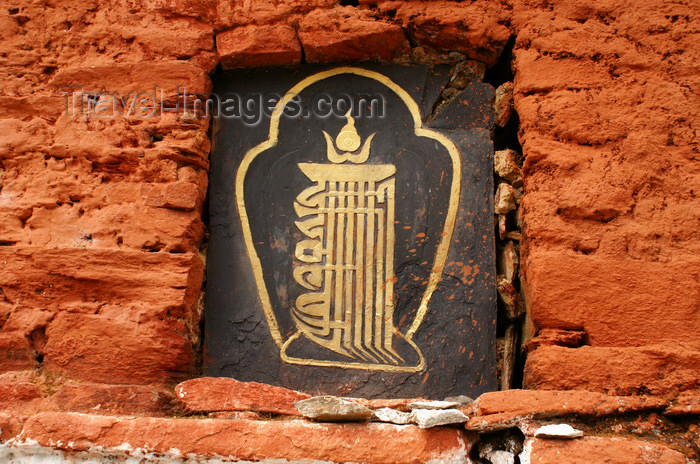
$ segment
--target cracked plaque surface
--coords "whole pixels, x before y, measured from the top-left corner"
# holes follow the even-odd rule
[[[448,104],[435,105],[450,74],[441,68],[385,66],[365,67],[340,66],[225,73],[216,77],[215,90],[226,113],[215,119],[210,185],[210,239],[207,270],[205,325],[205,360],[207,375],[268,383],[317,394],[374,397],[442,397],[464,394],[473,396],[496,388],[495,332],[496,310],[493,210],[493,150],[490,138],[493,87],[474,80]]]

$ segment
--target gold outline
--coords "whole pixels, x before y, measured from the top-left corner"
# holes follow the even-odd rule
[[[259,295],[272,337],[279,348],[289,344],[294,335],[285,344],[271,305],[269,294],[264,281],[261,263],[254,246],[244,198],[244,179],[250,165],[259,154],[276,145],[278,140],[280,118],[284,109],[291,99],[296,96],[307,87],[322,80],[341,74],[353,74],[376,80],[394,92],[404,103],[413,117],[416,136],[432,138],[443,145],[447,149],[452,161],[453,173],[449,204],[441,241],[438,246],[433,267],[415,319],[403,338],[415,346],[412,339],[425,316],[431,296],[440,280],[447,258],[448,251],[456,220],[461,186],[461,162],[457,148],[449,138],[435,131],[423,128],[418,105],[406,91],[387,77],[377,72],[355,67],[338,67],[311,75],[302,80],[289,90],[277,104],[272,113],[268,139],[250,150],[245,154],[236,174],[235,185],[236,204],[241,221],[245,243],[256,281]],[[371,366],[361,367],[354,363],[315,361],[316,365],[355,368],[370,368]],[[389,366],[379,369],[375,368],[369,370],[389,370],[396,371],[398,366]],[[423,368],[424,361],[421,355],[421,365],[411,370],[415,371]]]
[[[417,372],[423,369],[425,365],[425,360],[423,355],[417,345],[410,339],[399,333],[398,336],[402,338],[412,346],[416,351],[420,360],[419,364],[415,366],[399,366],[391,364],[371,364],[355,362],[350,362],[328,361],[291,357],[286,354],[286,350],[291,343],[302,335],[301,331],[297,331],[281,346],[281,359],[291,364],[320,366],[327,367],[342,367],[366,370],[376,370],[396,372]]]

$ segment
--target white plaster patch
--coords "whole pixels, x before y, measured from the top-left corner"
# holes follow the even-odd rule
[[[5,464],[103,464],[107,462],[122,464],[222,464],[234,462],[241,464],[335,464],[331,462],[306,459],[289,461],[285,459],[264,459],[260,461],[243,461],[230,458],[207,458],[195,456],[190,456],[183,458],[181,452],[176,449],[171,449],[172,453],[156,454],[134,449],[127,443],[111,449],[105,449],[101,447],[94,447],[87,451],[76,452],[72,451],[67,453],[59,450],[38,445],[36,441],[30,440],[20,442],[0,444],[0,463]],[[449,463],[462,464],[458,461],[439,461]]]
[[[580,430],[576,429],[567,424],[550,424],[541,427],[535,431],[534,436],[540,438],[569,439],[582,437],[585,434]]]
[[[532,446],[535,439],[527,439],[524,444],[522,452],[518,455],[521,464],[531,464],[531,458]]]

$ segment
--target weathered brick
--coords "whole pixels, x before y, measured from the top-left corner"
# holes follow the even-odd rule
[[[292,27],[282,24],[275,25],[248,25],[223,32],[217,35],[217,48],[222,66],[226,69],[249,67],[274,66],[299,64],[302,56],[301,46]]]

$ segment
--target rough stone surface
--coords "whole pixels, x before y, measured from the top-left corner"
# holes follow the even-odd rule
[[[502,276],[499,276],[497,280],[497,288],[499,300],[503,303],[507,317],[511,320],[515,320],[522,314],[523,306],[520,302],[520,295],[513,284],[513,282]]]
[[[0,373],[18,370],[31,369],[35,367],[36,363],[34,352],[23,332],[3,332],[0,335]]]
[[[513,83],[509,81],[499,86],[496,90],[494,104],[494,121],[496,125],[503,127],[507,124],[511,117],[513,112]]]
[[[13,415],[20,415],[30,414],[36,412],[41,405],[44,396],[39,386],[32,382],[31,372],[24,372],[18,371],[0,375],[0,411],[6,412]]]
[[[284,388],[252,382],[242,382],[229,378],[217,378],[206,377],[189,380],[181,383],[175,387],[175,393],[180,406],[186,411],[196,413],[219,411],[253,411],[267,413],[289,415],[300,415],[299,410],[294,406],[294,402],[309,398],[309,395]]]
[[[528,360],[525,378],[536,379],[537,388],[566,388],[635,390],[649,384],[653,390],[673,389],[699,377],[688,370],[686,346],[674,349],[675,343],[699,339],[698,287],[700,267],[697,188],[698,116],[698,53],[686,54],[698,39],[697,2],[686,1],[672,5],[632,2],[559,2],[555,5],[520,1],[515,2],[512,24],[517,33],[514,51],[514,101],[520,120],[520,139],[523,149],[525,194],[522,201],[527,241],[523,253],[524,286],[533,323],[539,328],[584,329],[592,348],[556,361],[549,355],[566,352],[550,348]],[[667,344],[668,349],[655,350],[657,344]],[[597,356],[595,349],[613,349]],[[622,347],[639,347],[635,352]]]
[[[376,410],[372,411],[372,419],[375,420],[401,425],[410,424],[411,422],[411,417],[410,413],[398,411],[390,408],[381,408]]]
[[[517,276],[519,268],[519,255],[516,249],[515,243],[512,241],[507,241],[501,249],[499,250],[497,258],[498,262],[498,268],[503,277],[504,281],[512,284]]]
[[[364,421],[369,420],[372,416],[372,411],[363,405],[354,402],[331,396],[319,396],[301,400],[294,403],[298,411],[305,417],[320,421],[338,422],[347,421]]]
[[[573,348],[579,347],[584,344],[585,336],[585,332],[581,330],[567,330],[551,328],[545,328],[538,331],[537,336],[527,341],[523,349],[528,352],[543,346],[561,346]]]
[[[425,462],[464,462],[469,451],[469,445],[459,430],[446,428],[422,430],[417,427],[375,423],[365,424],[320,424],[304,421],[265,421],[205,419],[124,418],[67,413],[40,413],[28,419],[19,438],[20,442],[36,441],[40,446],[53,447],[68,451],[85,451],[98,446],[107,451],[119,448],[124,449],[124,444],[129,442],[130,448],[156,453],[172,453],[175,448],[180,456],[195,455],[203,458],[222,456],[232,460],[257,461],[267,459],[302,460],[340,462],[366,462],[391,464]]]
[[[691,415],[700,416],[700,390],[694,391],[682,392],[677,399],[664,411],[664,414],[673,416],[678,415]]]
[[[411,420],[421,428],[428,428],[450,424],[457,424],[467,422],[468,417],[458,409],[413,409],[410,414]]]
[[[513,149],[495,150],[494,157],[494,168],[496,173],[502,178],[513,184],[518,185],[522,183],[522,173],[517,161],[518,155]]]
[[[474,403],[474,399],[470,397],[463,395],[457,395],[459,396],[455,396],[444,398],[444,400],[442,401],[449,402],[453,402],[457,403],[461,406],[465,406]]]
[[[366,14],[351,7],[345,7],[332,10],[317,10],[304,17],[299,24],[299,36],[308,62],[325,62],[377,60],[388,61],[400,57],[409,53],[410,49],[401,27],[385,22],[374,20]]]
[[[220,58],[220,62],[225,69],[268,66],[291,65],[300,63],[302,54],[301,46],[293,28],[286,25],[251,25],[237,28],[218,34],[216,38],[217,49]]]
[[[98,414],[127,415],[140,415],[161,416],[167,414],[173,407],[173,398],[172,394],[160,389],[139,385],[116,385],[87,383],[63,385],[56,393],[52,395],[46,408],[53,410]]]
[[[449,409],[453,409],[461,406],[461,403],[454,401],[438,401],[435,400],[431,401],[416,401],[409,404],[408,407],[410,410],[419,409],[430,409],[434,410]]]
[[[380,15],[386,15],[402,25],[416,43],[444,50],[455,50],[463,53],[468,58],[484,62],[488,65],[493,65],[510,35],[508,28],[503,23],[508,20],[506,11],[493,2],[476,2],[468,4],[445,1],[375,1]]]
[[[464,60],[465,56],[458,52],[451,52],[450,56],[457,54],[456,59],[460,60],[455,64],[453,74],[448,83],[449,86],[459,89],[464,89],[472,81],[476,79],[483,80],[486,68],[485,64],[481,62],[472,60]]]
[[[516,207],[515,198],[513,188],[510,184],[503,182],[499,184],[496,192],[495,203],[495,213],[500,214],[505,214],[515,209]]]

